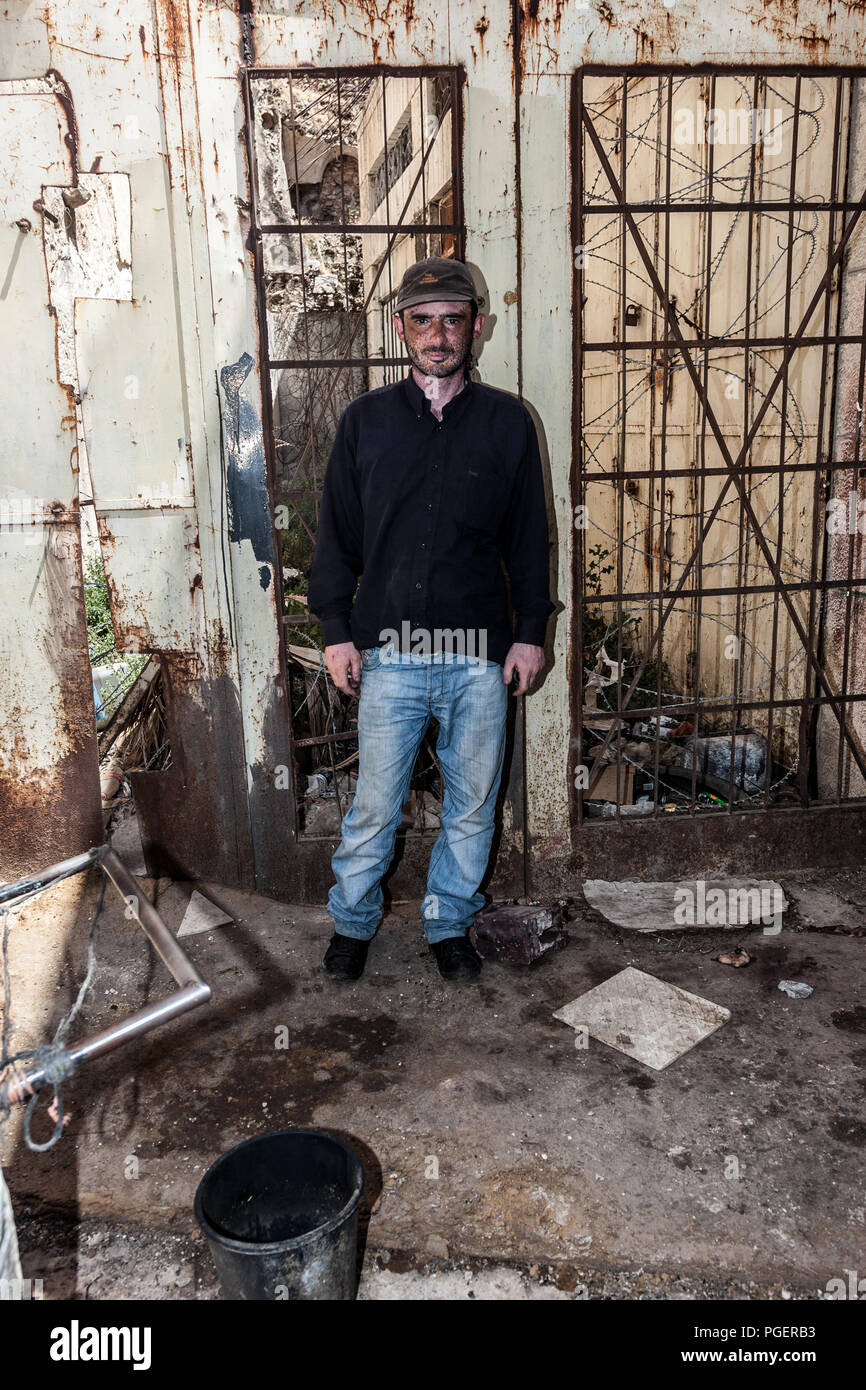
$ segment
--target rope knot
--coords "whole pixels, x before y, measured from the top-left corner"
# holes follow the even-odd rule
[[[55,1088],[73,1074],[77,1068],[77,1064],[65,1047],[60,1043],[43,1044],[35,1049],[35,1055],[44,1072],[44,1081]]]

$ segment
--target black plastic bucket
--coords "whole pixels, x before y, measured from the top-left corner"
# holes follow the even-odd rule
[[[285,1130],[249,1139],[220,1157],[205,1173],[196,1192],[194,1208],[197,1222],[208,1240],[220,1279],[224,1298],[238,1300],[352,1300],[355,1296],[358,1207],[364,1188],[363,1169],[357,1155],[340,1140],[317,1130]]]

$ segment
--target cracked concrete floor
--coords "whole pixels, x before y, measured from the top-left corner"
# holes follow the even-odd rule
[[[416,904],[394,905],[372,945],[365,976],[357,984],[335,985],[319,967],[332,924],[322,908],[278,903],[214,885],[197,885],[232,915],[234,924],[185,939],[185,947],[215,991],[212,1004],[88,1065],[63,1088],[71,1120],[54,1151],[34,1155],[14,1141],[5,1171],[19,1219],[25,1274],[44,1280],[45,1297],[216,1297],[213,1269],[192,1217],[194,1187],[210,1161],[243,1138],[287,1126],[316,1126],[343,1136],[364,1159],[367,1185],[361,1297],[816,1297],[845,1270],[865,1267],[866,1201],[862,1186],[866,1028],[861,983],[866,873],[826,871],[780,877],[792,904],[780,936],[746,928],[635,936],[615,928],[578,901],[569,946],[529,969],[488,963],[477,985],[446,986],[422,938]],[[554,1010],[630,964],[731,1009],[732,1021],[660,1073],[598,1043],[576,1050],[573,1031],[551,1017]],[[111,889],[97,932],[99,967],[79,1028],[89,1032],[167,992],[171,983]],[[58,983],[32,1034],[14,1009],[17,1047],[44,1040],[82,974],[84,936],[99,887],[93,874],[74,908],[58,886],[44,907],[64,930],[74,909],[78,925]],[[193,885],[163,883],[157,905],[176,930]],[[20,984],[35,938],[12,933],[13,987]],[[781,978],[803,979],[815,987],[809,1000],[792,1000],[777,990]],[[755,958],[745,970],[723,966],[713,956],[738,945]]]

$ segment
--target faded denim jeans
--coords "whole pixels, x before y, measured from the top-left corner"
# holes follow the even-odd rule
[[[416,756],[432,715],[440,722],[436,750],[444,781],[441,830],[431,853],[426,893],[420,908],[428,942],[466,935],[485,898],[477,890],[487,866],[494,829],[494,810],[503,768],[508,694],[501,664],[453,653],[425,654],[398,651],[389,645],[361,650],[362,667],[358,717],[359,769],[355,797],[342,822],[342,841],[331,861],[336,880],[326,905],[339,934],[365,940],[373,938],[382,916],[383,898],[381,879],[392,861],[396,832],[407,797]]]

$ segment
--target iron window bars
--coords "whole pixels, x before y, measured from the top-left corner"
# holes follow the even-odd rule
[[[291,538],[302,562],[288,566],[286,588],[303,586],[312,556],[323,475],[340,412],[350,398],[405,371],[409,362],[376,300],[392,303],[409,247],[409,264],[430,254],[466,255],[461,169],[463,72],[460,68],[357,68],[333,70],[254,68],[245,70],[243,84],[250,183],[250,211],[263,389],[265,446],[273,501],[286,507]],[[323,665],[290,714],[295,773],[295,834],[304,839],[333,840],[335,834],[307,834],[301,820],[299,748],[325,753],[341,820],[345,810],[338,773],[351,760],[358,729],[334,695]],[[281,560],[278,587],[288,688],[287,633],[311,623],[302,593],[288,599],[302,611],[287,612]],[[318,729],[299,737],[301,721],[312,697],[322,702]],[[282,332],[274,308],[274,285],[289,301]],[[283,153],[263,169],[263,142]],[[371,351],[368,334],[379,328],[379,351]],[[440,220],[443,206],[454,210],[451,223]],[[272,253],[275,246],[284,252],[284,269]],[[285,177],[283,190],[273,188],[273,177]],[[280,532],[276,529],[277,555],[283,556]]]
[[[866,304],[849,303],[845,325],[840,321],[839,266],[866,204],[849,195],[845,132],[856,75],[849,69],[779,68],[742,71],[703,68],[588,67],[575,74],[572,88],[574,375],[572,479],[575,537],[572,593],[575,641],[569,780],[576,824],[597,807],[592,794],[608,758],[617,766],[611,814],[623,819],[622,790],[638,719],[651,722],[648,812],[769,809],[795,798],[801,807],[863,803],[845,794],[852,764],[866,777],[861,739],[850,713],[865,697],[852,630],[866,595],[857,533],[839,541],[828,535],[828,507],[858,493],[862,462],[861,411],[866,363]],[[730,736],[727,786],[699,794],[699,739],[721,720]],[[736,785],[737,741],[744,721],[759,728],[767,749],[763,785],[744,797]],[[830,718],[839,725],[834,778],[815,766],[815,723]],[[663,717],[680,725],[675,737],[691,774],[672,787],[661,736]],[[723,630],[732,655],[726,672],[708,636],[714,624]],[[842,355],[848,369],[847,400],[836,396]],[[790,766],[774,781],[774,758]],[[831,458],[834,437],[846,456]]]

